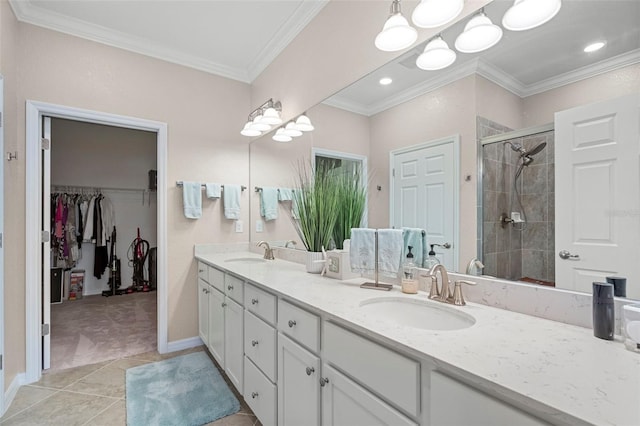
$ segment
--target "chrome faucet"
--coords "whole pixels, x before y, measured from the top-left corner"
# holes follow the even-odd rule
[[[472,258],[467,267],[466,274],[468,275],[472,275],[474,274],[474,270],[480,275],[485,266],[479,259],[475,258]]]
[[[283,247],[288,248],[289,248],[289,243],[290,245],[290,242],[294,249],[297,243],[293,240],[289,240],[285,242],[285,246]]]
[[[264,255],[264,259],[270,260],[274,260],[275,258],[274,257],[273,250],[266,241],[261,241],[257,243],[258,248],[259,247],[263,246],[265,250]]]
[[[429,295],[429,298],[440,302],[452,304],[459,306],[464,306],[466,303],[462,291],[462,284],[475,285],[476,283],[471,281],[463,280],[456,281],[453,293],[450,290],[450,284],[448,274],[443,264],[437,264],[431,268],[428,274],[431,278],[432,283]],[[439,287],[437,272],[440,271],[441,284]]]

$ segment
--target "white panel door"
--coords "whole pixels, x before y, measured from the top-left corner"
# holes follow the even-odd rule
[[[42,281],[42,323],[44,332],[42,338],[42,369],[49,369],[51,357],[50,348],[50,303],[51,297],[50,292],[51,288],[50,283],[51,252],[50,236],[43,239],[41,256],[42,260],[41,283]],[[40,229],[48,234],[50,229],[50,149],[41,149],[42,159],[41,176],[42,187],[41,214],[42,221]],[[51,133],[51,117],[43,117],[42,128],[42,138],[49,141],[49,147],[52,136]]]
[[[0,387],[1,390],[0,395],[0,417],[4,414],[5,410],[4,403],[4,358],[4,294],[4,240],[4,228],[3,224],[4,200],[4,161],[0,161],[0,316],[3,320],[0,323]],[[4,106],[3,77],[0,75],[0,153],[4,153]]]
[[[458,190],[456,181],[458,160],[457,156],[456,139],[450,138],[445,140],[392,152],[391,157],[392,171],[391,226],[395,228],[410,227],[426,229],[428,244],[451,244],[452,248],[435,247],[437,256],[447,269],[457,270],[457,217],[456,204],[458,200]]]
[[[593,281],[604,282],[607,275],[625,276],[628,280],[627,297],[640,298],[640,270],[637,266],[640,261],[640,220],[639,216],[640,182],[640,97],[636,94],[555,113],[556,140],[555,147],[556,219],[555,248],[556,282],[558,287],[591,293]],[[560,251],[567,251],[571,256],[566,255],[560,256]]]
[[[278,426],[296,426],[300,425],[313,426],[320,426],[320,362],[319,358],[281,333],[278,333]]]

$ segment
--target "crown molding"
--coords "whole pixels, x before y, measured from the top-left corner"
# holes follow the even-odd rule
[[[250,81],[252,81],[264,71],[268,66],[295,38],[315,17],[324,7],[328,4],[329,0],[318,0],[308,1],[302,2],[261,51],[251,63],[248,67],[247,73]]]
[[[176,49],[167,48],[159,44],[152,43],[148,40],[89,23],[85,21],[44,10],[36,6],[30,0],[8,0],[19,21],[90,40],[103,44],[206,72],[246,83],[250,83],[270,64],[319,12],[327,4],[327,0],[317,1],[303,1],[287,21],[268,42],[266,46],[247,69],[232,67],[194,55],[186,54]]]

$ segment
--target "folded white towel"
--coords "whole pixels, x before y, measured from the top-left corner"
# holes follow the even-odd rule
[[[224,214],[226,219],[240,219],[240,207],[241,185],[235,185],[225,184],[223,192]]]
[[[222,188],[221,184],[217,183],[207,183],[205,184],[206,190],[206,194],[207,198],[220,198],[221,196]]]
[[[201,183],[197,182],[191,182],[183,181],[183,195],[184,213],[187,218],[194,219],[199,219],[202,215],[202,200]]]
[[[297,205],[296,200],[294,194],[294,190],[290,188],[278,188],[278,200],[282,202],[283,201],[291,201],[291,214],[294,219],[298,219],[297,210]]]
[[[351,271],[354,272],[364,274],[373,274],[375,270],[375,236],[376,230],[367,228],[352,228],[351,232],[350,255],[350,259]]]
[[[267,221],[277,219],[278,211],[278,189],[271,187],[263,187],[260,193],[260,206],[261,216]]]
[[[397,277],[399,271],[401,267],[403,248],[403,232],[399,229],[378,229],[378,269],[379,273],[389,277]]]

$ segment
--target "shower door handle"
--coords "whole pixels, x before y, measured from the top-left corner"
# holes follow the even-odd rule
[[[559,256],[561,259],[568,260],[580,260],[580,256],[577,254],[572,254],[568,251],[566,250],[562,250],[559,252]]]

